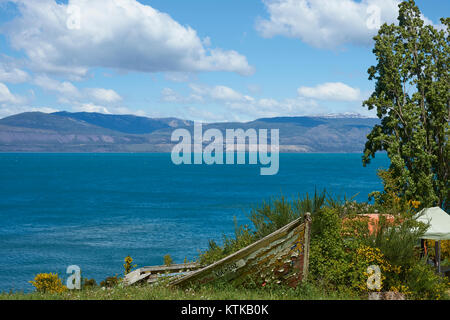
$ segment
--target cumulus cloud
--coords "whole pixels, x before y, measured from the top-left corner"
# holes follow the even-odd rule
[[[331,101],[357,101],[362,99],[361,96],[360,90],[356,88],[353,88],[343,83],[339,82],[331,82],[318,85],[314,87],[307,87],[303,86],[297,89],[299,95],[303,97]]]
[[[99,88],[87,88],[80,90],[75,85],[68,81],[61,81],[51,78],[46,75],[39,75],[34,77],[32,83],[48,91],[58,93],[60,96],[58,100],[60,103],[73,104],[78,103],[79,100],[93,100],[102,103],[117,103],[122,101],[122,97],[115,91],[111,89]]]
[[[0,64],[0,81],[6,82],[9,83],[22,83],[28,81],[30,77],[28,73],[25,71],[13,66],[7,64],[1,63]]]
[[[178,103],[200,102],[204,101],[204,97],[201,95],[196,93],[192,93],[188,96],[184,96],[180,94],[174,90],[170,88],[164,88],[161,93],[161,100],[165,102]]]
[[[252,120],[258,117],[291,116],[295,115],[316,114],[324,112],[314,99],[300,96],[299,97],[282,99],[264,98],[257,98],[244,94],[229,87],[221,85],[214,86],[210,86],[199,84],[190,84],[191,94],[184,96],[170,88],[165,88],[162,92],[162,101],[186,104],[190,104],[196,102],[206,104],[218,104],[222,106],[222,111],[212,113],[211,110],[204,110],[197,107],[187,106],[188,115],[196,117],[199,120],[212,120],[216,121],[223,120],[240,120]],[[197,97],[195,102],[192,97]]]
[[[90,88],[92,89],[87,89],[88,95],[95,99],[95,100],[100,101],[112,103],[121,101],[123,99],[122,98],[118,93],[111,89],[95,88]]]
[[[106,107],[98,105],[91,103],[84,103],[73,107],[73,111],[82,112],[94,112],[107,114],[111,114],[111,113]]]
[[[12,94],[9,89],[5,84],[1,83],[0,84],[0,103],[5,104],[17,104],[22,103],[26,100],[22,97],[17,95]]]
[[[396,21],[398,14],[398,8],[399,0],[364,0],[360,1],[350,0],[263,0],[270,17],[266,19],[260,19],[256,24],[257,29],[263,37],[272,37],[279,35],[300,39],[307,44],[320,48],[334,48],[346,44],[366,45],[370,44],[380,25],[385,22],[392,23]]]
[[[186,82],[190,80],[191,76],[189,73],[181,72],[166,72],[165,75],[165,79],[174,82]]]
[[[71,82],[67,81],[60,82],[60,81],[51,78],[45,75],[38,75],[33,79],[33,83],[38,86],[46,90],[54,92],[61,94],[65,97],[77,97],[81,95],[77,87],[74,86]]]
[[[144,110],[138,110],[134,111],[122,106],[107,106],[109,107],[90,102],[85,103],[75,103],[72,107],[72,111],[77,112],[93,112],[107,114],[131,114],[141,116],[148,116]]]
[[[233,89],[226,86],[220,85],[211,87],[211,86],[202,85],[194,84],[190,84],[190,87],[197,96],[206,97],[216,101],[233,102],[241,102],[250,101],[254,99],[249,96],[236,91]]]
[[[49,0],[32,1],[16,0],[21,15],[8,23],[2,30],[8,37],[14,49],[24,51],[30,62],[30,67],[48,73],[60,73],[69,74],[75,77],[84,77],[91,67],[104,67],[128,71],[151,72],[182,72],[225,71],[248,75],[253,73],[253,69],[248,63],[246,57],[233,50],[209,49],[210,40],[202,40],[191,27],[181,25],[167,14],[134,0],[71,0],[69,5]]]

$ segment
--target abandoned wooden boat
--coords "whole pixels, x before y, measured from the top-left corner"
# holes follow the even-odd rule
[[[148,283],[152,283],[158,281],[161,277],[174,276],[181,276],[185,275],[201,267],[196,263],[187,263],[185,264],[174,264],[167,266],[168,265],[152,266],[139,268],[127,274],[124,278],[124,285],[128,286],[136,283],[145,281]]]
[[[241,284],[251,282],[258,285],[264,285],[268,283],[283,283],[295,288],[297,284],[306,279],[308,271],[309,255],[310,232],[311,218],[308,212],[302,224],[302,217],[295,220],[271,234],[248,246],[210,265],[187,274],[170,282],[171,286],[186,286],[190,284],[204,284],[218,281],[229,282],[236,284]]]

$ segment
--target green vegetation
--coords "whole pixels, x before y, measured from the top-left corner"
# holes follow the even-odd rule
[[[336,209],[330,208],[325,208],[313,216],[310,259],[310,277],[324,286],[338,290],[344,287],[350,287],[361,294],[368,292],[366,282],[368,278],[366,271],[370,265],[377,265],[381,268],[382,278],[380,291],[392,291],[404,293],[408,298],[417,299],[435,299],[448,298],[447,293],[450,284],[447,278],[442,278],[435,274],[434,268],[426,264],[424,259],[420,257],[418,242],[427,227],[413,219],[411,214],[398,214],[388,221],[385,216],[381,216],[375,232],[369,232],[369,218],[351,213],[343,220]],[[420,273],[420,277],[416,276]]]
[[[33,281],[29,281],[35,288],[37,292],[44,294],[59,294],[65,292],[67,289],[67,287],[63,285],[61,280],[58,276],[58,274],[48,273],[41,273],[37,274]]]
[[[125,262],[123,266],[124,268],[124,275],[125,275],[131,272],[132,269],[137,267],[137,265],[134,265],[132,264],[133,260],[130,256],[126,256],[128,257],[125,257],[124,262]]]
[[[171,256],[169,255],[171,254],[168,254],[164,256],[164,265],[169,266],[173,263],[173,260]]]
[[[367,137],[363,160],[363,165],[367,164],[377,151],[385,150],[390,158],[389,179],[396,185],[397,197],[419,201],[422,207],[439,206],[448,211],[450,171],[449,165],[450,147],[448,143],[450,113],[449,32],[450,18],[441,18],[443,30],[437,30],[431,25],[425,25],[418,8],[413,0],[402,2],[399,6],[399,25],[382,25],[375,39],[374,53],[378,62],[376,66],[371,66],[368,70],[370,80],[375,80],[375,90],[364,104],[369,110],[376,109],[377,115],[381,120],[381,124],[375,126]]]
[[[223,235],[223,245],[219,246],[214,240],[209,240],[209,247],[205,252],[201,252],[199,256],[198,262],[203,265],[207,265],[227,256],[235,252],[264,237],[299,217],[303,217],[306,212],[314,213],[321,208],[325,201],[326,194],[325,190],[319,195],[316,191],[313,197],[309,197],[308,192],[304,198],[299,197],[291,202],[287,201],[283,195],[280,199],[272,199],[271,201],[265,202],[259,207],[253,208],[250,213],[249,218],[255,229],[250,229],[249,225],[239,226],[234,218],[235,227],[234,238]]]
[[[80,290],[69,290],[59,294],[35,292],[31,293],[0,293],[0,300],[248,300],[320,300],[324,299],[331,300],[342,300],[359,299],[359,297],[351,292],[345,292],[328,291],[324,288],[319,288],[307,283],[296,288],[280,287],[244,288],[224,284],[212,286],[208,285],[195,287],[184,289],[169,288],[162,283],[150,287],[147,285],[140,285],[128,287],[123,287],[119,285],[112,288],[91,287]]]

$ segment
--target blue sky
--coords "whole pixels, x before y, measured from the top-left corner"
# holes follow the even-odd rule
[[[0,0],[0,117],[26,111],[52,112],[58,110],[134,114],[156,117],[174,117],[206,121],[246,121],[260,117],[314,115],[341,113],[357,113],[368,116],[374,115],[361,106],[361,101],[370,94],[374,84],[367,80],[366,69],[375,62],[372,52],[372,37],[376,32],[378,22],[396,22],[398,0],[214,0],[77,0],[65,1],[43,0]],[[439,26],[439,18],[450,13],[450,2],[442,0],[416,1],[427,23]]]

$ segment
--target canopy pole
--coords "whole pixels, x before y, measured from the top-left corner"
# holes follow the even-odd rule
[[[441,258],[441,241],[439,240],[437,241],[435,241],[435,256],[437,271],[440,275],[441,271],[441,262],[440,264]]]

